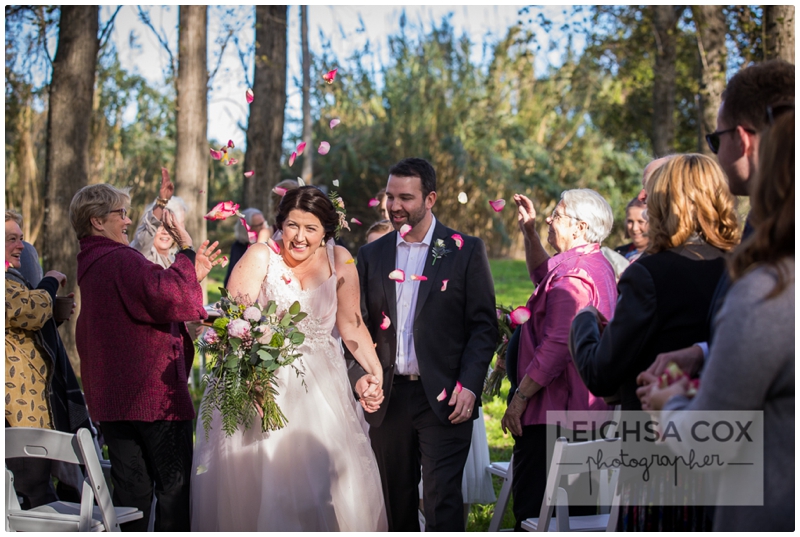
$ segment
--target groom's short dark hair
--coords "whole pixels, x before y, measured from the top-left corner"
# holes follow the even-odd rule
[[[421,179],[423,199],[431,192],[436,191],[436,172],[432,165],[425,159],[414,157],[410,157],[402,160],[390,168],[389,175],[393,175],[401,177],[418,177]]]

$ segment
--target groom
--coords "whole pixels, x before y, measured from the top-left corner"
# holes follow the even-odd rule
[[[395,231],[361,248],[357,257],[363,319],[370,332],[384,371],[384,401],[375,413],[367,414],[371,441],[381,475],[390,531],[418,531],[418,485],[422,474],[426,531],[465,531],[461,479],[471,443],[472,421],[478,416],[479,397],[498,335],[493,281],[483,241],[477,238],[460,234],[438,222],[431,212],[437,198],[435,169],[425,159],[407,158],[390,168],[386,191],[387,207]],[[363,370],[348,352],[349,378],[357,394],[370,393]],[[388,277],[398,268],[404,272],[404,280]],[[367,395],[363,404],[373,406]]]

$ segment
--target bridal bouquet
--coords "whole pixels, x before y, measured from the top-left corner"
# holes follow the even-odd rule
[[[505,364],[505,360],[509,341],[515,329],[520,325],[528,321],[531,315],[530,310],[526,307],[522,306],[515,308],[508,307],[497,304],[496,309],[499,331],[496,352],[495,350],[496,357],[495,368],[490,370],[484,385],[484,394],[489,397],[496,397],[499,393],[503,379],[507,376]]]
[[[257,415],[263,432],[281,429],[287,424],[286,418],[274,399],[277,394],[275,372],[282,367],[292,367],[300,378],[303,373],[294,362],[302,356],[296,349],[304,342],[305,336],[295,325],[307,316],[297,301],[286,311],[280,313],[274,300],[263,306],[257,303],[247,306],[231,298],[227,290],[221,288],[221,298],[216,308],[222,313],[197,343],[199,355],[211,358],[209,371],[203,379],[207,387],[204,397],[201,414],[207,438],[214,410],[219,410],[222,420],[222,427],[227,436],[232,436],[241,424],[248,430]]]

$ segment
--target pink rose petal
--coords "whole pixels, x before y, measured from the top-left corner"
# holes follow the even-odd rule
[[[326,155],[330,150],[330,145],[328,142],[324,141],[322,142],[321,142],[319,147],[318,149],[318,153],[322,155]]]
[[[215,150],[212,148],[210,149],[210,153],[211,157],[215,160],[219,160],[223,158],[224,152]]]
[[[413,228],[409,224],[405,224],[400,228],[399,232],[400,236],[404,238],[412,229]]]
[[[332,70],[327,73],[322,75],[322,77],[328,84],[332,84],[334,81],[338,68]]]
[[[391,322],[388,316],[383,312],[382,311],[383,318],[382,322],[379,327],[383,330],[385,330],[389,328],[391,324]]]
[[[456,392],[454,393],[461,393],[461,392],[463,389],[463,387],[459,380],[457,383],[454,391]]]
[[[276,254],[280,254],[280,245],[276,242],[272,240],[268,240],[268,245]]]
[[[362,222],[356,218],[354,217],[350,219],[350,222],[358,225],[362,225]]]
[[[291,167],[294,163],[296,159],[297,155],[297,153],[295,152],[293,152],[290,157],[288,163],[289,166]]]
[[[231,166],[238,163],[238,160],[234,158],[230,158],[225,164],[227,166]]]
[[[286,194],[287,190],[286,188],[275,186],[272,190],[274,193],[282,197]]]
[[[307,144],[304,142],[302,142],[298,144],[296,150],[297,156],[298,156],[302,155]]]
[[[422,275],[418,275],[412,274],[410,278],[413,281],[427,281],[428,278],[426,276]]]
[[[227,201],[219,203],[203,217],[207,220],[213,221],[216,220],[223,220],[238,213],[239,205],[231,201]]]
[[[459,234],[454,234],[451,236],[459,250],[461,250],[463,246],[464,242],[463,237]]]
[[[436,399],[440,402],[447,398],[447,394],[446,389],[443,389],[441,393],[438,395]]]
[[[7,271],[10,265],[10,264],[6,259],[5,264],[5,270]]]
[[[227,144],[227,147],[230,148],[234,148],[234,142],[231,140],[229,140]]]
[[[330,128],[331,129],[335,128],[339,123],[340,125],[340,120],[338,119],[332,119],[329,124]]]
[[[380,205],[380,201],[378,199],[374,198],[370,199],[368,204],[370,208]]]
[[[491,206],[495,212],[499,212],[502,211],[505,206],[506,202],[504,199],[497,199],[499,200],[489,201],[489,202]]]
[[[442,291],[446,291],[448,282],[449,282],[449,279],[444,279],[442,282],[441,292]]]
[[[220,265],[224,268],[225,267],[229,264],[229,260],[227,256],[223,256],[221,259]]]
[[[521,306],[511,311],[510,316],[511,320],[514,324],[519,325],[523,324],[529,320],[531,316],[530,310],[527,307]]]
[[[248,178],[253,176],[255,172],[253,171],[255,170],[251,170],[244,173],[244,176]]]
[[[405,274],[403,270],[399,269],[396,269],[391,272],[390,273],[388,277],[393,280],[397,281],[401,283],[405,281]]]
[[[254,91],[249,88],[246,89],[248,90],[244,92],[244,98],[247,99],[247,104],[249,104],[253,102],[253,92]]]

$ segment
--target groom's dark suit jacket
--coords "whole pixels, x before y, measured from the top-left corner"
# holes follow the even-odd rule
[[[420,282],[414,322],[414,343],[423,387],[431,407],[442,422],[448,425],[453,408],[447,404],[457,381],[476,395],[476,402],[472,415],[475,419],[485,376],[495,348],[498,332],[493,281],[484,244],[480,239],[462,234],[464,244],[459,251],[452,236],[456,232],[437,221],[422,273],[428,279]],[[357,268],[360,280],[362,316],[376,346],[376,351],[383,367],[385,399],[377,413],[366,413],[366,420],[373,426],[380,426],[391,398],[397,346],[397,322],[395,282],[387,277],[396,267],[396,250],[397,234],[396,230],[361,248],[357,257]],[[350,381],[352,385],[366,373],[347,351]],[[437,239],[442,239],[449,253],[433,262],[432,249]],[[380,329],[384,312],[392,323],[387,330]],[[448,397],[442,401],[435,400],[444,388]],[[447,280],[446,290],[442,291],[443,280]],[[406,274],[406,284],[410,284],[410,274]]]

